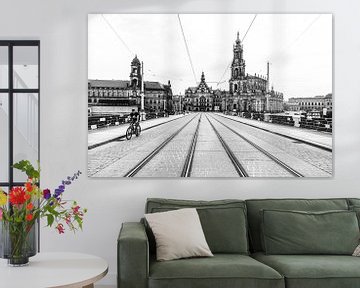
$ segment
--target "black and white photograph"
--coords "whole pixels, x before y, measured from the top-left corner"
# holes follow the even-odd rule
[[[333,176],[332,134],[333,124],[333,14],[88,14],[88,177],[95,177],[249,177],[253,178],[282,177],[290,178],[307,177],[324,178]]]

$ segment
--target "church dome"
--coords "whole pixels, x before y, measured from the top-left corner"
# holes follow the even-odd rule
[[[138,58],[137,59],[137,55],[136,54],[133,60],[132,59],[131,65],[140,65],[140,62]]]

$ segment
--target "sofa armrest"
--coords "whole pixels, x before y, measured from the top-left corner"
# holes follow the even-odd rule
[[[140,223],[123,223],[119,235],[117,245],[117,251],[118,253],[117,258],[118,288],[146,288],[148,285],[149,263],[149,248],[148,239],[146,234],[144,225]]]

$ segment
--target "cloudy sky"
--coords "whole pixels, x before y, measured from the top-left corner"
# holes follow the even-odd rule
[[[180,22],[177,14],[91,14],[88,18],[88,79],[118,79],[129,80],[130,63],[135,54],[144,62],[144,77],[146,81],[171,82],[174,94],[183,94],[186,88],[197,84],[203,70],[209,87],[228,90],[230,74],[229,64],[231,63],[233,54],[232,48],[238,31],[243,42],[246,73],[266,75],[266,62],[270,61],[270,82],[276,90],[284,93],[285,98],[323,95],[332,92],[332,14],[257,14],[216,14],[179,14]],[[182,25],[195,72],[196,80],[194,78],[181,29],[180,20]],[[254,18],[253,24],[249,27]]]

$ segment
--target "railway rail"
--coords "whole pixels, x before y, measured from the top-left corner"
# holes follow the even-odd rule
[[[332,148],[313,142],[308,141],[287,135],[282,134],[271,130],[247,123],[242,122],[242,121],[231,118],[225,116],[220,114],[216,114],[216,115],[229,120],[248,126],[276,135],[289,139],[297,141],[314,147],[327,151],[332,152]]]
[[[303,175],[273,155],[269,152],[262,148],[258,145],[244,136],[239,133],[227,125],[212,116],[211,115],[212,119],[213,119],[222,125],[235,134],[248,143],[253,147],[265,155],[280,166],[291,174],[296,177],[304,177]]]
[[[169,143],[190,123],[199,115],[196,115],[188,121],[175,132],[172,134],[164,141],[159,145],[142,160],[138,163],[129,171],[123,176],[126,177],[133,177],[155,156]]]
[[[194,134],[188,152],[185,162],[181,175],[181,177],[190,177],[191,175],[192,164],[193,162],[196,146],[198,135],[200,125],[201,121],[202,113],[199,118],[195,133]]]

